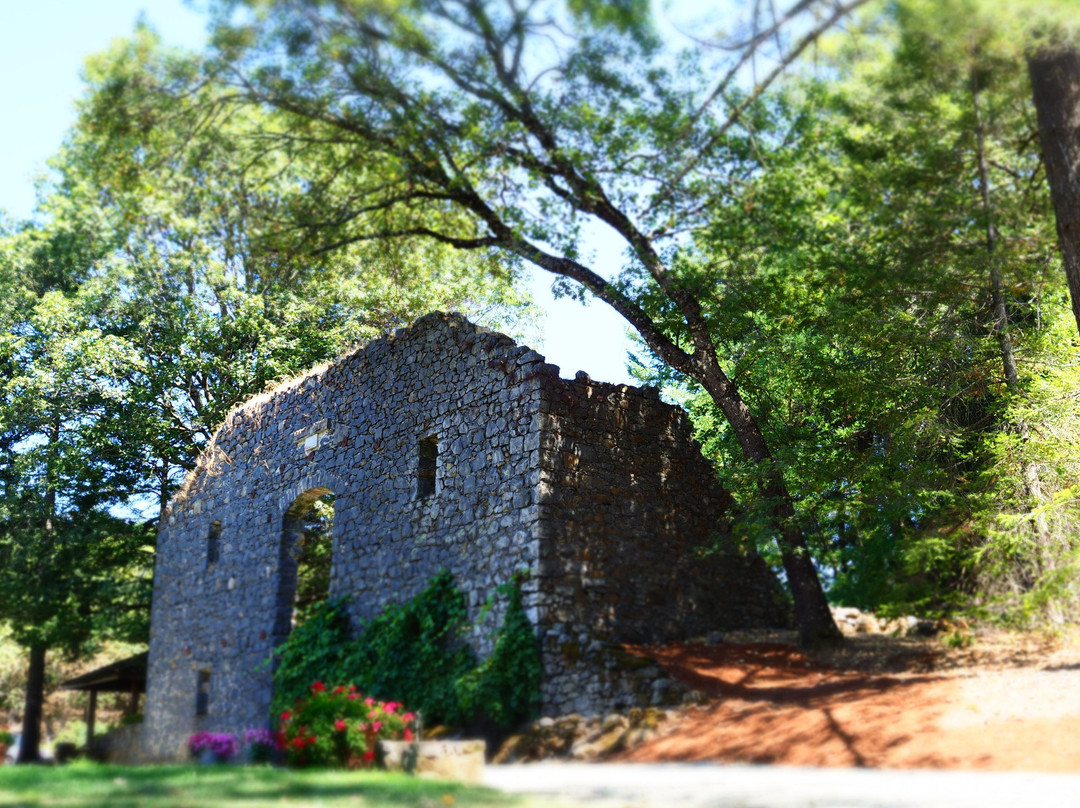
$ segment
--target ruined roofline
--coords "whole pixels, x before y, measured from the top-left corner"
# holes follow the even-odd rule
[[[280,381],[231,408],[201,451],[194,467],[186,474],[183,482],[170,499],[165,510],[168,515],[174,513],[187,499],[196,480],[204,475],[213,474],[221,453],[216,451],[219,438],[233,425],[238,416],[266,407],[279,397],[291,393],[310,380],[319,378],[330,369],[378,350],[380,345],[390,345],[397,341],[417,335],[430,328],[453,330],[458,334],[488,339],[488,353],[498,350],[504,358],[519,361],[519,354],[545,365],[552,378],[569,390],[584,387],[584,398],[603,397],[615,395],[637,395],[659,401],[659,389],[647,385],[642,387],[593,380],[582,370],[572,379],[560,379],[558,366],[547,364],[543,355],[500,332],[475,324],[461,313],[436,311],[425,315],[406,325],[349,349],[333,359],[319,364],[301,374]]]
[[[389,344],[417,333],[432,326],[442,325],[447,328],[459,328],[464,327],[476,336],[490,336],[495,338],[493,347],[501,347],[507,350],[521,347],[509,336],[473,323],[461,313],[435,311],[420,317],[409,324],[352,347],[332,359],[318,364],[302,373],[279,381],[230,408],[201,451],[193,468],[187,472],[181,485],[168,501],[165,511],[170,514],[188,496],[191,487],[200,476],[211,472],[212,462],[218,439],[241,413],[246,413],[268,404],[278,397],[290,393],[309,380],[320,376],[331,368],[358,357],[382,344]],[[537,354],[541,361],[545,358]]]

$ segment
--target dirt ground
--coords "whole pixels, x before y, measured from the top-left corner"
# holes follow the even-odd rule
[[[630,649],[658,659],[673,675],[709,697],[707,703],[690,707],[666,725],[662,735],[615,758],[627,762],[704,761],[769,763],[802,766],[839,766],[1080,772],[1080,640],[992,632],[967,649],[949,649],[938,639],[896,639],[877,634],[852,637],[844,651],[812,658],[796,649],[786,636],[744,636],[713,645],[696,644]]]

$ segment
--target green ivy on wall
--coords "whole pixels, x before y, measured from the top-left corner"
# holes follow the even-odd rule
[[[286,642],[275,650],[274,695],[272,710],[276,716],[308,692],[313,681],[355,685],[364,695],[403,702],[409,709],[422,711],[426,723],[459,726],[486,719],[501,727],[509,728],[537,714],[540,698],[541,665],[534,632],[522,606],[521,575],[500,586],[481,610],[481,618],[494,606],[496,598],[506,598],[506,615],[495,637],[494,652],[481,663],[463,638],[469,627],[465,597],[446,570],[437,573],[422,592],[406,603],[389,605],[380,615],[364,623],[355,637],[351,636],[345,598],[325,600],[309,608]]]

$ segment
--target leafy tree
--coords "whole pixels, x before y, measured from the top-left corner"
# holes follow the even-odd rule
[[[554,273],[559,290],[576,295],[591,294],[612,306],[635,328],[651,352],[677,373],[701,385],[724,417],[757,482],[757,493],[769,514],[768,537],[775,542],[793,592],[803,643],[839,641],[794,504],[757,416],[718,354],[713,331],[725,293],[674,256],[688,233],[706,222],[710,205],[728,198],[733,179],[751,169],[761,94],[779,72],[849,10],[858,4],[797,3],[774,21],[752,28],[720,82],[713,84],[694,56],[665,52],[639,5],[503,3],[468,0],[390,5],[278,0],[264,3],[219,2],[216,79],[234,87],[232,99],[281,116],[285,125],[264,140],[285,154],[302,148],[316,158],[330,180],[291,212],[311,249],[324,250],[375,239],[424,237],[465,250],[496,251]],[[626,271],[613,282],[600,275],[582,252],[581,233],[586,222],[603,223],[626,244]],[[775,55],[780,65],[747,93],[735,80],[761,49],[777,39],[789,44]],[[433,204],[462,214],[451,228],[426,214]],[[821,12],[798,40],[783,36],[788,24]],[[648,301],[657,297],[667,303],[666,319],[651,314]],[[357,170],[362,160],[381,166],[378,171]]]
[[[484,256],[474,258],[438,245],[414,243],[363,245],[319,257],[299,252],[294,245],[305,236],[291,225],[290,212],[323,182],[323,167],[300,150],[286,155],[266,148],[252,132],[269,137],[285,124],[271,115],[217,109],[222,87],[199,82],[198,60],[191,54],[163,49],[153,31],[138,29],[134,37],[87,61],[88,91],[79,106],[79,119],[54,164],[58,178],[50,205],[97,211],[116,235],[116,248],[90,270],[77,292],[101,329],[122,344],[127,361],[115,366],[115,382],[126,390],[125,429],[132,462],[145,471],[136,490],[164,503],[229,409],[278,381],[333,358],[354,345],[436,308],[462,309],[489,323],[515,326],[528,320],[528,299],[516,291],[509,274]]]
[[[471,261],[444,248],[404,244],[342,251],[324,260],[291,257],[269,243],[286,244],[292,235],[274,230],[280,207],[293,204],[318,177],[310,161],[260,157],[240,147],[229,125],[183,129],[177,111],[200,104],[160,93],[157,80],[182,81],[194,60],[161,50],[153,34],[144,30],[87,65],[89,90],[65,147],[53,162],[54,182],[44,189],[38,222],[4,234],[0,249],[3,384],[0,388],[0,474],[5,485],[0,522],[0,554],[4,563],[0,615],[31,654],[22,760],[37,759],[45,653],[52,647],[73,653],[100,629],[99,613],[113,630],[145,628],[149,556],[136,549],[151,542],[147,529],[109,516],[115,507],[142,508],[150,501],[162,506],[227,411],[266,386],[335,356],[355,343],[434,308],[472,307],[490,319],[515,319],[528,304],[494,263]]]
[[[76,282],[72,269],[91,240],[73,239],[62,229],[44,234],[27,231],[6,236],[0,255],[3,278],[5,332],[0,339],[0,359],[5,371],[0,391],[0,619],[9,626],[12,636],[30,654],[19,762],[38,761],[46,653],[53,648],[75,655],[93,637],[145,635],[150,583],[149,555],[138,551],[149,541],[147,526],[133,525],[105,513],[103,507],[124,500],[123,490],[135,474],[101,427],[117,413],[116,391],[107,378],[114,346],[88,323],[61,288]]]
[[[712,222],[681,257],[728,291],[729,304],[713,326],[720,348],[761,422],[821,561],[831,567],[834,597],[866,607],[941,609],[983,592],[1023,592],[1061,561],[1048,564],[1050,546],[1068,547],[1073,518],[1059,496],[1076,482],[1076,455],[1052,436],[1070,432],[1073,342],[1059,340],[1061,292],[1047,272],[1053,256],[1046,196],[1041,190],[1020,52],[997,27],[979,28],[964,14],[943,18],[934,5],[906,1],[875,17],[831,64],[827,81],[804,82],[775,101],[759,129],[758,170],[748,173],[735,203],[714,207]],[[702,393],[690,400],[701,438],[745,508],[739,529],[753,535],[764,522],[734,440]]]

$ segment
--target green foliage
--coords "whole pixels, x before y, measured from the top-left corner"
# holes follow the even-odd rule
[[[350,676],[339,680],[353,683],[364,692],[378,698],[402,701],[412,709],[421,711],[426,722],[461,724],[466,718],[455,691],[455,683],[476,665],[475,654],[462,638],[468,624],[466,600],[446,570],[436,575],[422,592],[404,604],[391,604],[379,615],[363,625],[341,663]]]
[[[538,713],[540,705],[540,692],[542,671],[535,633],[522,604],[521,577],[497,588],[496,594],[506,598],[506,609],[502,625],[495,638],[495,645],[492,654],[474,669],[457,680],[455,690],[464,715],[484,715],[500,727],[509,728]]]
[[[57,648],[74,655],[93,638],[115,637],[144,642],[148,633],[148,605],[151,582],[150,555],[142,550],[153,538],[146,525],[134,525],[95,510],[53,517],[51,528],[43,528],[44,514],[29,509],[0,521],[0,618],[9,625],[12,637],[23,647]]]
[[[303,516],[304,533],[297,561],[297,579],[294,609],[302,612],[317,602],[326,599],[329,592],[332,567],[333,526],[334,510],[334,494],[327,494],[313,503],[308,513]]]
[[[482,716],[506,728],[534,715],[539,702],[540,664],[534,632],[522,608],[519,579],[499,587],[494,595],[507,598],[506,615],[496,636],[494,654],[479,665],[472,650],[462,639],[468,627],[466,601],[446,570],[437,574],[420,594],[404,604],[394,604],[360,627],[356,637],[351,639],[344,600],[333,600],[314,605],[302,618],[286,642],[274,652],[277,663],[272,711],[278,715],[309,694],[312,681],[352,684],[367,696],[406,703],[410,709],[421,712],[427,724],[441,723],[462,726]]]
[[[857,34],[822,43],[832,60],[820,80],[805,76],[763,102],[754,147],[727,198],[710,207],[711,219],[675,258],[681,279],[702,293],[718,355],[758,420],[820,567],[825,570],[832,600],[886,612],[942,614],[962,608],[1018,618],[1032,610],[1052,619],[1077,601],[1054,570],[1075,558],[1077,506],[1069,492],[1080,480],[1077,390],[1080,351],[1057,270],[1056,239],[1032,124],[1022,42],[980,2],[932,3],[919,0],[877,7],[862,20]],[[734,534],[770,552],[776,502],[760,497],[761,467],[749,462],[711,396],[659,365],[641,363],[642,377],[663,384],[689,407],[704,449],[736,501]],[[684,333],[669,300],[654,295],[648,309],[673,334]],[[1015,385],[1004,376],[1003,328],[1020,369]],[[1006,319],[1000,321],[992,306],[994,270],[1002,280]],[[979,154],[987,158],[986,178],[980,177]],[[1048,591],[1065,598],[1051,608]]]
[[[312,683],[316,681],[351,681],[344,673],[341,663],[343,651],[351,643],[346,599],[330,599],[315,604],[297,616],[297,622],[285,643],[276,648],[272,658],[274,665],[274,698],[270,711],[275,715],[279,715],[308,693]]]

